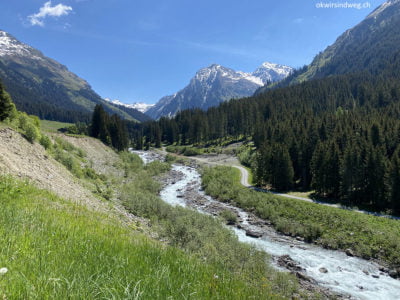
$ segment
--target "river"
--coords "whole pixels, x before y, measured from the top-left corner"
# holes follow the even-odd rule
[[[180,174],[179,179],[168,183],[160,193],[161,198],[166,202],[172,205],[178,205],[195,209],[200,212],[210,214],[215,214],[215,208],[219,205],[236,212],[240,220],[240,226],[229,226],[235,233],[240,241],[252,244],[259,249],[269,253],[272,258],[271,264],[282,270],[282,266],[278,265],[278,258],[287,255],[301,268],[301,272],[321,286],[343,295],[350,296],[355,299],[383,299],[387,300],[394,299],[400,299],[400,281],[395,279],[380,271],[381,266],[373,262],[359,258],[347,256],[344,252],[324,249],[313,244],[309,244],[290,237],[283,236],[274,231],[271,227],[259,226],[251,221],[255,218],[242,210],[227,204],[222,204],[208,196],[201,190],[201,177],[195,168],[181,165],[173,165],[172,171]],[[137,152],[145,163],[158,158],[153,153]],[[262,233],[261,238],[254,238],[247,235],[249,230]]]

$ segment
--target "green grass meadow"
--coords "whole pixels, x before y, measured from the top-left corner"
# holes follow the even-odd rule
[[[42,120],[40,121],[41,129],[48,132],[58,132],[58,129],[63,128],[74,125],[71,123],[66,123],[54,121],[44,120]]]
[[[23,182],[18,182],[9,177],[0,177],[0,238],[1,242],[0,253],[0,267],[9,269],[7,273],[0,276],[0,299],[187,299],[247,299],[254,293],[252,284],[218,267],[206,263],[173,247],[167,246],[150,240],[141,234],[102,213],[94,213],[81,206],[72,204],[57,197],[50,193],[36,188]],[[266,298],[282,298],[269,293],[265,293]],[[255,294],[260,295],[264,291],[258,290]],[[270,289],[266,283],[266,292]]]

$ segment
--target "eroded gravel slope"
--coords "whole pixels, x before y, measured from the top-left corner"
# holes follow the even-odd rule
[[[24,138],[20,134],[9,128],[4,128],[0,130],[0,174],[4,175],[8,174],[23,179],[27,179],[38,187],[49,190],[61,197],[72,201],[90,206],[93,209],[100,209],[102,205],[99,200],[94,197],[91,192],[82,187],[79,183],[65,167],[48,155],[43,147],[37,143],[31,144]]]

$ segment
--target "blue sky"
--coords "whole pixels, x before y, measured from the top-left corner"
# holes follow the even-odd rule
[[[102,96],[120,100],[125,103],[142,102],[153,103],[163,96],[175,93],[186,85],[198,69],[216,63],[235,69],[249,72],[254,71],[264,60],[297,67],[310,63],[313,57],[332,43],[341,33],[357,24],[384,0],[357,1],[347,0],[348,4],[361,3],[368,8],[317,8],[318,0],[239,0],[203,0],[199,1],[185,0],[86,0],[20,0],[15,1],[4,1],[0,6],[0,29],[7,31],[20,40],[42,51],[45,55],[55,59],[89,82],[93,89]],[[345,3],[346,1],[331,1],[335,3]]]

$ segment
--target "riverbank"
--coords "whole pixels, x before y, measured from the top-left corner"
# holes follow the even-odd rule
[[[226,203],[221,203],[208,197],[200,190],[200,175],[195,175],[195,164],[190,167],[176,167],[165,180],[168,198],[163,197],[163,191],[160,196],[166,201],[174,205],[181,205],[194,208],[205,213],[217,216],[227,210],[234,214],[237,220],[230,223],[240,240],[256,244],[262,249],[272,254],[273,262],[281,268],[285,268],[301,279],[301,283],[305,286],[319,284],[346,295],[350,295],[362,299],[376,299],[380,297],[387,299],[394,299],[398,297],[392,287],[397,285],[400,289],[400,283],[383,272],[380,266],[372,262],[349,256],[342,252],[326,250],[310,244],[304,243],[300,236],[292,237],[279,234],[274,230],[271,223],[241,210]],[[184,174],[183,179],[177,175],[179,170]],[[182,180],[187,182],[182,189]],[[318,291],[324,293],[327,291]]]
[[[223,282],[232,290],[230,300],[235,289],[234,299],[281,299],[285,298],[304,299],[321,299],[321,295],[315,291],[311,292],[299,287],[297,278],[287,272],[278,272],[267,263],[269,257],[266,253],[244,243],[240,243],[234,233],[223,225],[220,219],[177,205],[180,201],[184,201],[182,192],[184,187],[180,179],[182,175],[190,181],[199,179],[199,174],[192,168],[185,166],[186,170],[182,172],[173,165],[168,175],[156,175],[157,179],[168,178],[167,186],[155,188],[160,192],[161,197],[173,198],[175,207],[166,203],[153,193],[155,185],[151,185],[145,195],[137,194],[133,185],[139,184],[143,177],[140,171],[133,172],[141,179],[131,183],[129,181],[121,191],[121,198],[128,210],[140,216],[144,216],[151,220],[151,226],[158,234],[160,239],[167,245],[179,248],[190,255],[219,269],[215,274],[215,280]],[[148,163],[143,169],[155,168],[155,165],[164,164],[159,161],[150,162],[152,154],[148,153],[139,153]],[[235,282],[229,281],[230,278],[236,280]],[[219,297],[224,300],[228,297]],[[171,187],[172,191],[166,190]]]

